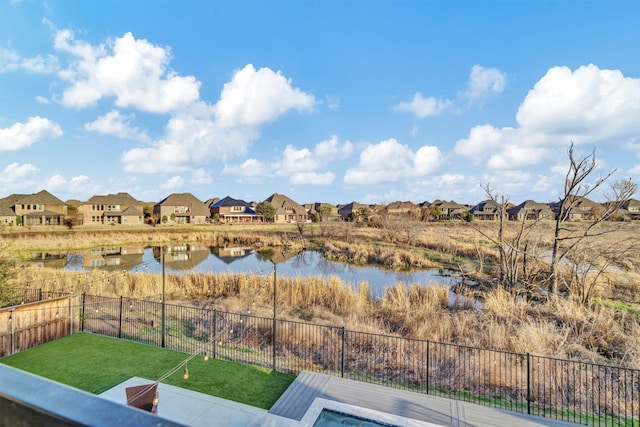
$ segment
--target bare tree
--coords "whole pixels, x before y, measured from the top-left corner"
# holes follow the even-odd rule
[[[586,221],[576,223],[569,221],[577,206],[589,196],[602,187],[605,183],[616,171],[616,169],[597,179],[590,186],[587,181],[595,170],[597,166],[594,148],[591,154],[578,157],[574,156],[573,141],[568,149],[569,163],[569,168],[565,177],[564,192],[557,205],[555,227],[550,266],[549,284],[548,289],[552,295],[557,295],[559,288],[559,270],[561,263],[573,253],[577,253],[582,245],[603,235],[617,230],[617,227],[596,227],[602,223],[610,219],[637,190],[637,185],[629,179],[615,182],[611,187],[610,193],[605,195],[607,202],[602,205],[602,209],[594,210]]]
[[[530,235],[541,218],[527,219],[526,211],[519,222],[515,223],[513,233],[507,233],[508,207],[509,199],[503,195],[496,194],[488,185],[482,187],[490,201],[496,205],[498,218],[498,228],[495,234],[487,231],[471,222],[467,223],[488,240],[497,248],[499,270],[498,275],[499,283],[504,287],[512,287],[521,284],[528,258],[534,257],[529,252],[531,239]],[[535,244],[530,247],[537,247]]]

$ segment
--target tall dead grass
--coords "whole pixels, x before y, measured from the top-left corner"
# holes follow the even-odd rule
[[[640,317],[636,311],[581,304],[569,298],[552,298],[548,300],[529,300],[501,288],[490,288],[482,293],[482,305],[478,309],[454,301],[448,288],[440,286],[392,286],[378,299],[373,299],[365,282],[351,288],[336,277],[308,278],[278,276],[277,281],[277,311],[279,317],[343,326],[362,331],[397,334],[402,336],[558,357],[569,357],[599,362],[612,360],[640,368]],[[155,229],[149,232],[101,231],[74,230],[70,233],[1,235],[10,249],[18,252],[43,248],[64,250],[136,242],[152,245],[191,241],[212,245],[244,244],[259,247],[284,247],[304,244],[321,246],[329,258],[364,264],[381,264],[394,268],[429,268],[468,264],[471,269],[494,263],[497,258],[495,248],[473,228],[463,224],[415,223],[410,230],[398,230],[391,243],[388,231],[344,224],[307,226],[302,237],[296,228],[276,229],[223,228],[187,230]],[[173,299],[234,312],[249,312],[265,317],[273,314],[273,275],[257,276],[200,273],[181,275],[166,274],[166,294]],[[19,285],[37,288],[159,300],[162,293],[162,275],[135,273],[75,272],[52,269],[22,269],[19,275]],[[598,290],[598,297],[638,304],[640,300],[640,256],[634,252],[619,261],[620,271],[608,274],[608,282]],[[543,250],[551,241],[552,227],[543,223],[532,237]],[[640,224],[630,224],[624,229],[602,237],[612,241],[640,234]],[[496,224],[475,224],[488,234],[496,231]],[[507,237],[515,232],[515,226],[508,224]]]
[[[596,362],[613,361],[640,368],[640,318],[627,313],[599,307],[587,307],[569,299],[555,298],[545,302],[527,301],[501,288],[485,292],[482,306],[474,308],[469,304],[455,304],[449,287],[436,285],[407,287],[400,283],[387,289],[381,298],[373,299],[366,282],[352,288],[336,277],[295,277],[277,276],[277,317],[345,327],[357,331],[398,335],[411,338],[454,343],[544,356],[565,357]],[[166,300],[182,304],[192,304],[231,312],[248,313],[268,317],[273,315],[273,274],[259,275],[196,273],[182,275],[166,274],[165,279]],[[129,273],[79,272],[50,269],[24,269],[19,273],[18,286],[108,296],[121,296],[160,301],[162,293],[162,276],[157,274]]]

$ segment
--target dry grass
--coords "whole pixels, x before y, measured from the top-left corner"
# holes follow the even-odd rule
[[[359,331],[396,334],[408,337],[559,357],[568,357],[599,362],[612,361],[640,368],[640,315],[632,311],[595,305],[584,305],[568,298],[530,299],[501,288],[489,288],[482,293],[482,307],[476,310],[465,304],[451,304],[449,288],[439,286],[391,286],[378,301],[372,298],[365,282],[352,289],[336,277],[278,277],[277,304],[279,317],[347,327]],[[321,246],[332,259],[346,259],[355,263],[374,263],[394,267],[430,268],[444,266],[490,274],[497,255],[488,240],[471,227],[459,224],[416,223],[410,233],[399,229],[391,239],[388,231],[343,224],[306,226],[302,238],[295,227],[255,228],[207,228],[183,229],[159,228],[148,232],[136,231],[75,230],[48,235],[41,233],[4,233],[2,239],[12,252],[18,253],[33,250],[65,250],[132,243],[151,245],[190,241],[209,245],[244,244],[258,247]],[[273,275],[198,274],[166,275],[166,291],[174,300],[234,312],[247,312],[271,317],[273,308]],[[162,290],[161,275],[134,273],[73,272],[50,269],[24,269],[19,272],[18,284],[37,288],[159,300]],[[597,293],[601,299],[620,300],[630,304],[640,304],[640,255],[633,252],[619,262],[620,271],[609,274]],[[539,227],[531,238],[543,250],[549,245],[552,231],[550,225]],[[613,241],[640,234],[640,224],[629,224],[624,230],[605,235],[604,239]],[[496,232],[496,224],[476,224],[486,233]],[[544,276],[543,268],[538,265],[539,275]],[[507,233],[513,233],[515,228],[510,225]]]
[[[611,360],[630,366],[640,367],[640,318],[603,307],[586,307],[568,299],[555,299],[542,303],[526,302],[499,287],[486,293],[482,308],[475,310],[464,304],[460,307],[450,303],[450,291],[448,287],[436,285],[406,287],[400,283],[388,289],[380,299],[374,301],[365,282],[357,289],[349,287],[337,277],[277,277],[277,317],[345,327],[357,331],[400,335],[405,337],[455,343],[545,356],[564,357],[600,362]],[[273,275],[251,276],[232,274],[195,274],[179,275],[168,274],[165,279],[166,292],[170,301],[233,312],[248,313],[268,317],[273,313]],[[44,269],[26,269],[20,273],[20,282],[46,290],[69,291],[108,296],[122,296],[159,301],[162,293],[161,275],[134,273],[104,275],[100,272],[72,272]]]

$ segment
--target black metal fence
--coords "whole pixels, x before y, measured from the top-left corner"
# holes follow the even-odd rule
[[[327,326],[141,300],[83,295],[80,325],[81,330],[167,348],[187,353],[198,353],[225,360],[269,368],[279,371],[297,374],[304,369],[421,393],[430,394],[576,423],[597,426],[640,426],[640,370],[628,368],[471,347],[467,346],[352,331],[339,327]]]
[[[18,305],[50,299],[66,296],[69,296],[69,292],[49,291],[43,291],[42,289],[34,288],[22,288],[20,289],[14,289],[4,290],[5,294],[4,296],[8,301],[4,306],[9,306]]]

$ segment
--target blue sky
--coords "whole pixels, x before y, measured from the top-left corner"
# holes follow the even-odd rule
[[[145,202],[158,201],[172,193],[189,192],[202,200],[227,196],[258,202],[277,192],[303,203],[387,203],[399,200],[419,202],[444,199],[473,204],[483,199],[486,185],[516,204],[530,198],[544,203],[559,198],[568,165],[567,149],[573,140],[578,156],[596,151],[599,175],[616,169],[612,180],[640,177],[640,1],[588,1],[375,1],[188,1],[58,1],[17,0],[0,2],[0,197],[15,193],[33,193],[45,189],[65,201],[124,191]]]

